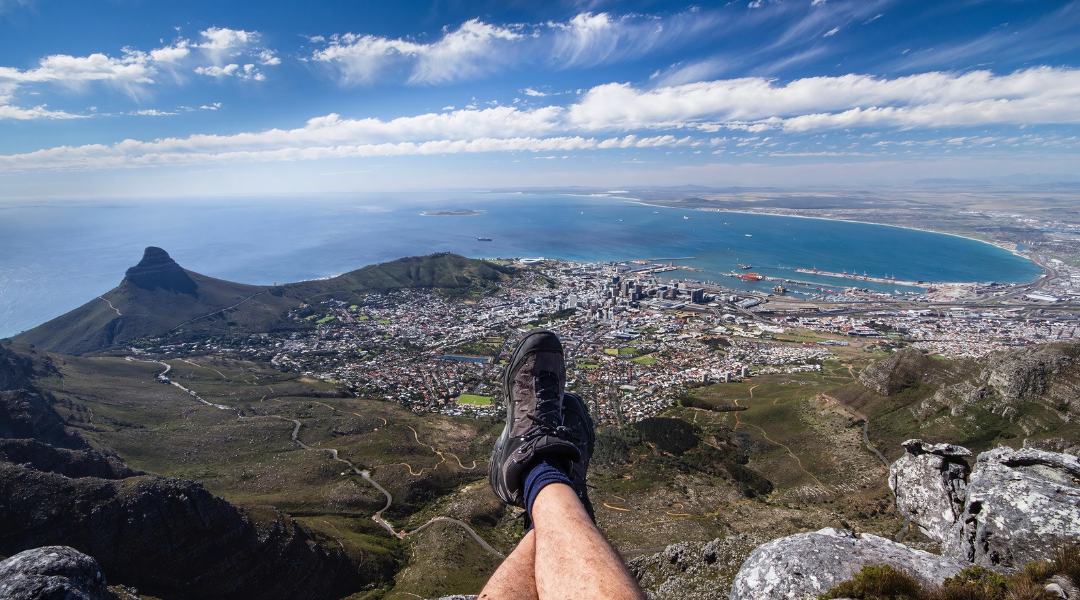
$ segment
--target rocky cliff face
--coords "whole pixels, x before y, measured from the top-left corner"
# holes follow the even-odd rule
[[[1023,567],[1025,564],[1050,557],[1059,539],[1080,540],[1080,460],[1071,455],[1030,449],[1015,450],[1003,447],[980,454],[969,480],[961,518],[952,529],[944,547],[945,553],[987,567],[1006,571]]]
[[[97,598],[83,575],[90,564],[114,582],[131,585],[164,599],[213,598],[319,599],[341,598],[362,588],[368,580],[389,577],[389,573],[361,571],[337,544],[324,544],[288,516],[269,508],[255,515],[205,491],[199,483],[145,474],[128,468],[120,459],[92,450],[78,434],[67,430],[48,398],[33,387],[31,365],[0,346],[0,365],[6,385],[21,389],[0,391],[0,533],[0,555],[10,555],[48,546],[66,545],[94,558],[89,559],[60,552],[23,554],[17,563],[27,575],[21,589],[67,590],[74,594],[57,598]],[[49,555],[74,576],[59,584],[38,568]]]
[[[929,538],[940,543],[946,539],[963,512],[966,493],[969,468],[964,459],[972,454],[968,449],[948,444],[928,444],[918,440],[908,440],[902,444],[908,452],[890,466],[889,487],[895,493],[897,510],[917,526]]]
[[[33,439],[0,439],[0,461],[23,465],[39,471],[57,474],[72,478],[92,477],[106,479],[120,479],[146,474],[127,467],[120,459],[91,450],[72,450],[57,448]]]
[[[1022,400],[1037,400],[1049,406],[1064,408],[1074,414],[1080,412],[1080,342],[1063,342],[1036,346],[1017,351],[1006,351],[991,355],[980,378],[1004,400],[1013,403]]]
[[[0,527],[5,533],[0,542],[0,552],[11,553],[46,545],[66,544],[94,557],[110,578],[163,598],[336,598],[358,589],[364,582],[343,552],[327,550],[291,519],[280,513],[259,520],[204,490],[199,483],[156,476],[129,477],[124,479],[70,478],[8,463],[0,463]]]
[[[179,264],[174,261],[165,250],[157,247],[147,247],[140,262],[126,271],[125,279],[137,287],[147,290],[161,289],[194,296],[198,286]]]

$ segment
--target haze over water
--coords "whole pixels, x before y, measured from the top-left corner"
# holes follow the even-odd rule
[[[754,271],[768,275],[818,281],[840,290],[846,281],[792,273],[790,269],[815,267],[829,271],[853,270],[910,281],[1029,281],[1041,272],[1033,263],[999,248],[964,238],[884,226],[824,220],[658,208],[613,198],[434,192],[409,194],[362,194],[309,198],[244,198],[155,201],[13,202],[0,206],[0,337],[15,334],[71,310],[116,286],[148,245],[164,247],[184,268],[222,279],[257,284],[282,283],[332,275],[400,257],[447,251],[474,257],[540,256],[586,261],[695,257],[673,261],[703,272],[671,272],[667,276],[714,280],[728,286],[771,288],[773,284],[749,284],[720,275],[737,269],[737,263],[754,265]],[[471,208],[485,213],[477,216],[420,216],[421,211]],[[856,286],[891,291],[898,286],[860,282]]]

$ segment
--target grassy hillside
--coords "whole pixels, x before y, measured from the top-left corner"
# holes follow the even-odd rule
[[[301,282],[273,288],[224,281],[183,269],[161,249],[148,248],[141,262],[129,270],[119,286],[82,306],[18,336],[15,340],[58,353],[77,355],[126,345],[140,338],[169,334],[181,336],[268,331],[280,325],[284,315],[301,304],[331,299],[351,300],[370,292],[406,288],[437,288],[464,295],[483,293],[491,283],[509,278],[511,270],[505,267],[452,254],[441,254],[408,258],[366,267],[330,279]]]
[[[369,292],[408,288],[436,288],[464,293],[486,290],[491,284],[509,279],[512,273],[511,268],[484,261],[472,259],[449,253],[441,253],[419,257],[411,257],[369,266],[328,279],[301,282],[282,286],[286,295],[309,303],[333,298],[344,301],[349,301]]]

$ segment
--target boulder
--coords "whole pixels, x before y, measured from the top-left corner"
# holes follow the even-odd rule
[[[651,600],[713,600],[727,590],[745,559],[765,538],[739,534],[704,542],[681,542],[671,545],[659,552],[635,557],[628,561],[628,567]]]
[[[1025,564],[1050,557],[1060,540],[1080,540],[1080,461],[1076,456],[1025,448],[1017,451],[1004,446],[979,455],[969,480],[963,514],[951,531],[944,548],[945,554],[984,567],[1007,571],[1022,568]]]
[[[755,549],[739,570],[729,596],[729,600],[814,600],[818,595],[845,581],[852,579],[865,565],[888,565],[908,573],[927,585],[936,585],[970,565],[954,558],[939,556],[911,548],[877,536],[826,528],[816,532],[799,534],[771,541]]]
[[[115,600],[116,596],[107,588],[105,577],[94,559],[67,546],[47,546],[24,551],[0,562],[0,598],[7,600]]]
[[[950,444],[927,444],[921,440],[913,439],[903,442],[907,453],[891,465],[888,483],[896,498],[896,506],[899,513],[918,526],[927,537],[938,542],[944,542],[963,512],[969,468],[963,458],[973,455],[968,449]]]
[[[894,394],[918,383],[923,376],[932,370],[934,360],[926,356],[920,350],[913,348],[904,348],[898,350],[888,357],[867,366],[859,376],[859,381],[866,387],[884,396]]]

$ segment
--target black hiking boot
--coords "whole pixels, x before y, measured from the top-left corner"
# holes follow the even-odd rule
[[[563,412],[564,425],[571,430],[575,444],[580,454],[580,459],[572,464],[570,478],[574,489],[590,518],[595,522],[595,512],[588,495],[588,488],[586,482],[586,477],[590,459],[594,449],[595,437],[595,428],[589,413],[587,406],[579,396],[571,392],[564,393]]]
[[[538,329],[524,336],[511,355],[503,375],[503,398],[507,411],[506,426],[496,442],[489,467],[489,481],[496,494],[508,504],[524,507],[524,477],[530,464],[539,457],[555,459],[569,474],[572,462],[580,459],[580,451],[572,440],[571,430],[564,425],[562,412],[565,382],[565,367],[561,342],[553,332]]]

